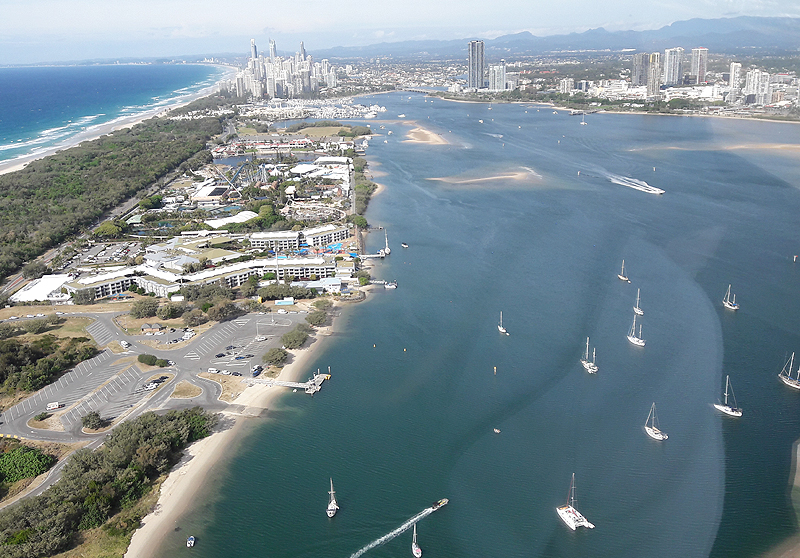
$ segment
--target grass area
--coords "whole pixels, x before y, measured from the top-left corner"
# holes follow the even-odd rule
[[[140,525],[143,518],[155,508],[158,500],[161,485],[167,476],[163,476],[156,480],[145,495],[133,506],[118,513],[110,518],[104,526],[79,533],[79,545],[70,550],[56,555],[52,558],[123,558],[134,532]]]
[[[310,127],[299,130],[295,135],[304,136],[308,136],[312,138],[316,138],[338,136],[338,132],[344,128],[340,126],[333,127]]]
[[[59,337],[92,337],[86,332],[86,328],[95,321],[93,318],[83,317],[67,317],[64,323],[49,330],[47,333],[51,333]]]
[[[189,399],[198,396],[203,392],[202,388],[191,383],[187,381],[181,381],[175,388],[171,396],[173,398],[177,398],[181,399],[184,398]]]
[[[254,129],[256,128],[245,127],[241,127],[237,129],[237,134],[241,136],[244,135],[248,136],[251,135],[256,135],[259,133]]]
[[[184,327],[183,320],[179,318],[168,320],[162,320],[156,317],[140,318],[133,318],[128,314],[118,316],[115,321],[128,335],[142,335],[141,326],[145,323],[157,323],[167,329],[161,330],[167,332],[170,328],[180,329]]]

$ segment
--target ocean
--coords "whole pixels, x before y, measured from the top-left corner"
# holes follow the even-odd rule
[[[418,540],[426,557],[755,557],[798,529],[790,494],[793,443],[800,435],[800,396],[776,378],[790,352],[800,349],[800,265],[792,260],[800,250],[797,226],[800,209],[800,127],[790,124],[705,118],[593,114],[581,119],[534,104],[470,104],[430,100],[419,94],[393,93],[363,100],[387,106],[381,136],[372,139],[367,159],[386,190],[372,200],[366,216],[372,225],[387,227],[392,254],[371,269],[375,278],[399,281],[397,290],[374,291],[367,302],[343,308],[337,332],[316,355],[309,371],[331,367],[333,377],[315,397],[288,392],[264,418],[253,420],[234,448],[196,492],[197,507],[178,522],[158,555],[175,556],[188,534],[197,536],[196,557],[349,558],[443,497],[451,503],[418,522]],[[560,521],[554,508],[564,503],[575,472],[577,507],[597,528],[572,532]],[[407,531],[365,554],[374,557],[410,556],[411,532]],[[744,417],[726,418],[712,407],[721,397],[728,374]],[[406,132],[418,125],[443,135],[449,145],[403,143]],[[627,342],[637,290],[641,291],[643,349]],[[642,429],[653,401],[668,441],[655,442]],[[579,363],[588,335],[597,351],[598,374],[589,376]],[[332,521],[325,516],[329,478],[333,479],[341,509]],[[635,179],[666,191],[659,197],[621,185]],[[721,302],[729,283],[741,307],[736,313],[723,309]],[[368,249],[374,252],[384,244],[382,230],[369,234]],[[617,279],[623,258],[630,284]],[[500,311],[510,336],[498,334]]]
[[[0,145],[0,162],[39,153],[69,140],[78,134],[94,127],[164,107],[184,99],[218,81],[226,73],[223,68],[206,65],[129,65],[0,67]]]

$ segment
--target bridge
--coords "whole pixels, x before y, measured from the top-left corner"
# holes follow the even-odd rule
[[[251,384],[260,384],[268,386],[278,386],[304,390],[307,393],[312,395],[320,390],[324,381],[331,379],[331,374],[322,374],[318,371],[306,382],[294,382],[265,378],[246,378],[241,381],[244,383]]]

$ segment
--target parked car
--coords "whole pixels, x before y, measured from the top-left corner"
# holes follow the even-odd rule
[[[215,358],[222,358],[226,356],[225,353],[219,353],[215,355]]]
[[[208,373],[218,373],[219,371],[218,369],[214,368],[208,368]]]

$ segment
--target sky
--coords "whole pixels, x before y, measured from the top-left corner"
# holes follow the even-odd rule
[[[302,39],[308,51],[339,46],[353,46],[418,39],[492,38],[525,30],[540,36],[582,31],[602,27],[610,31],[655,29],[684,19],[747,16],[781,16],[800,17],[800,0],[616,0],[607,3],[594,0],[324,0],[269,2],[253,0],[0,0],[0,64],[25,64],[96,59],[162,57],[221,53],[248,52],[251,37],[266,49],[269,37],[275,39],[279,51],[296,52]]]

